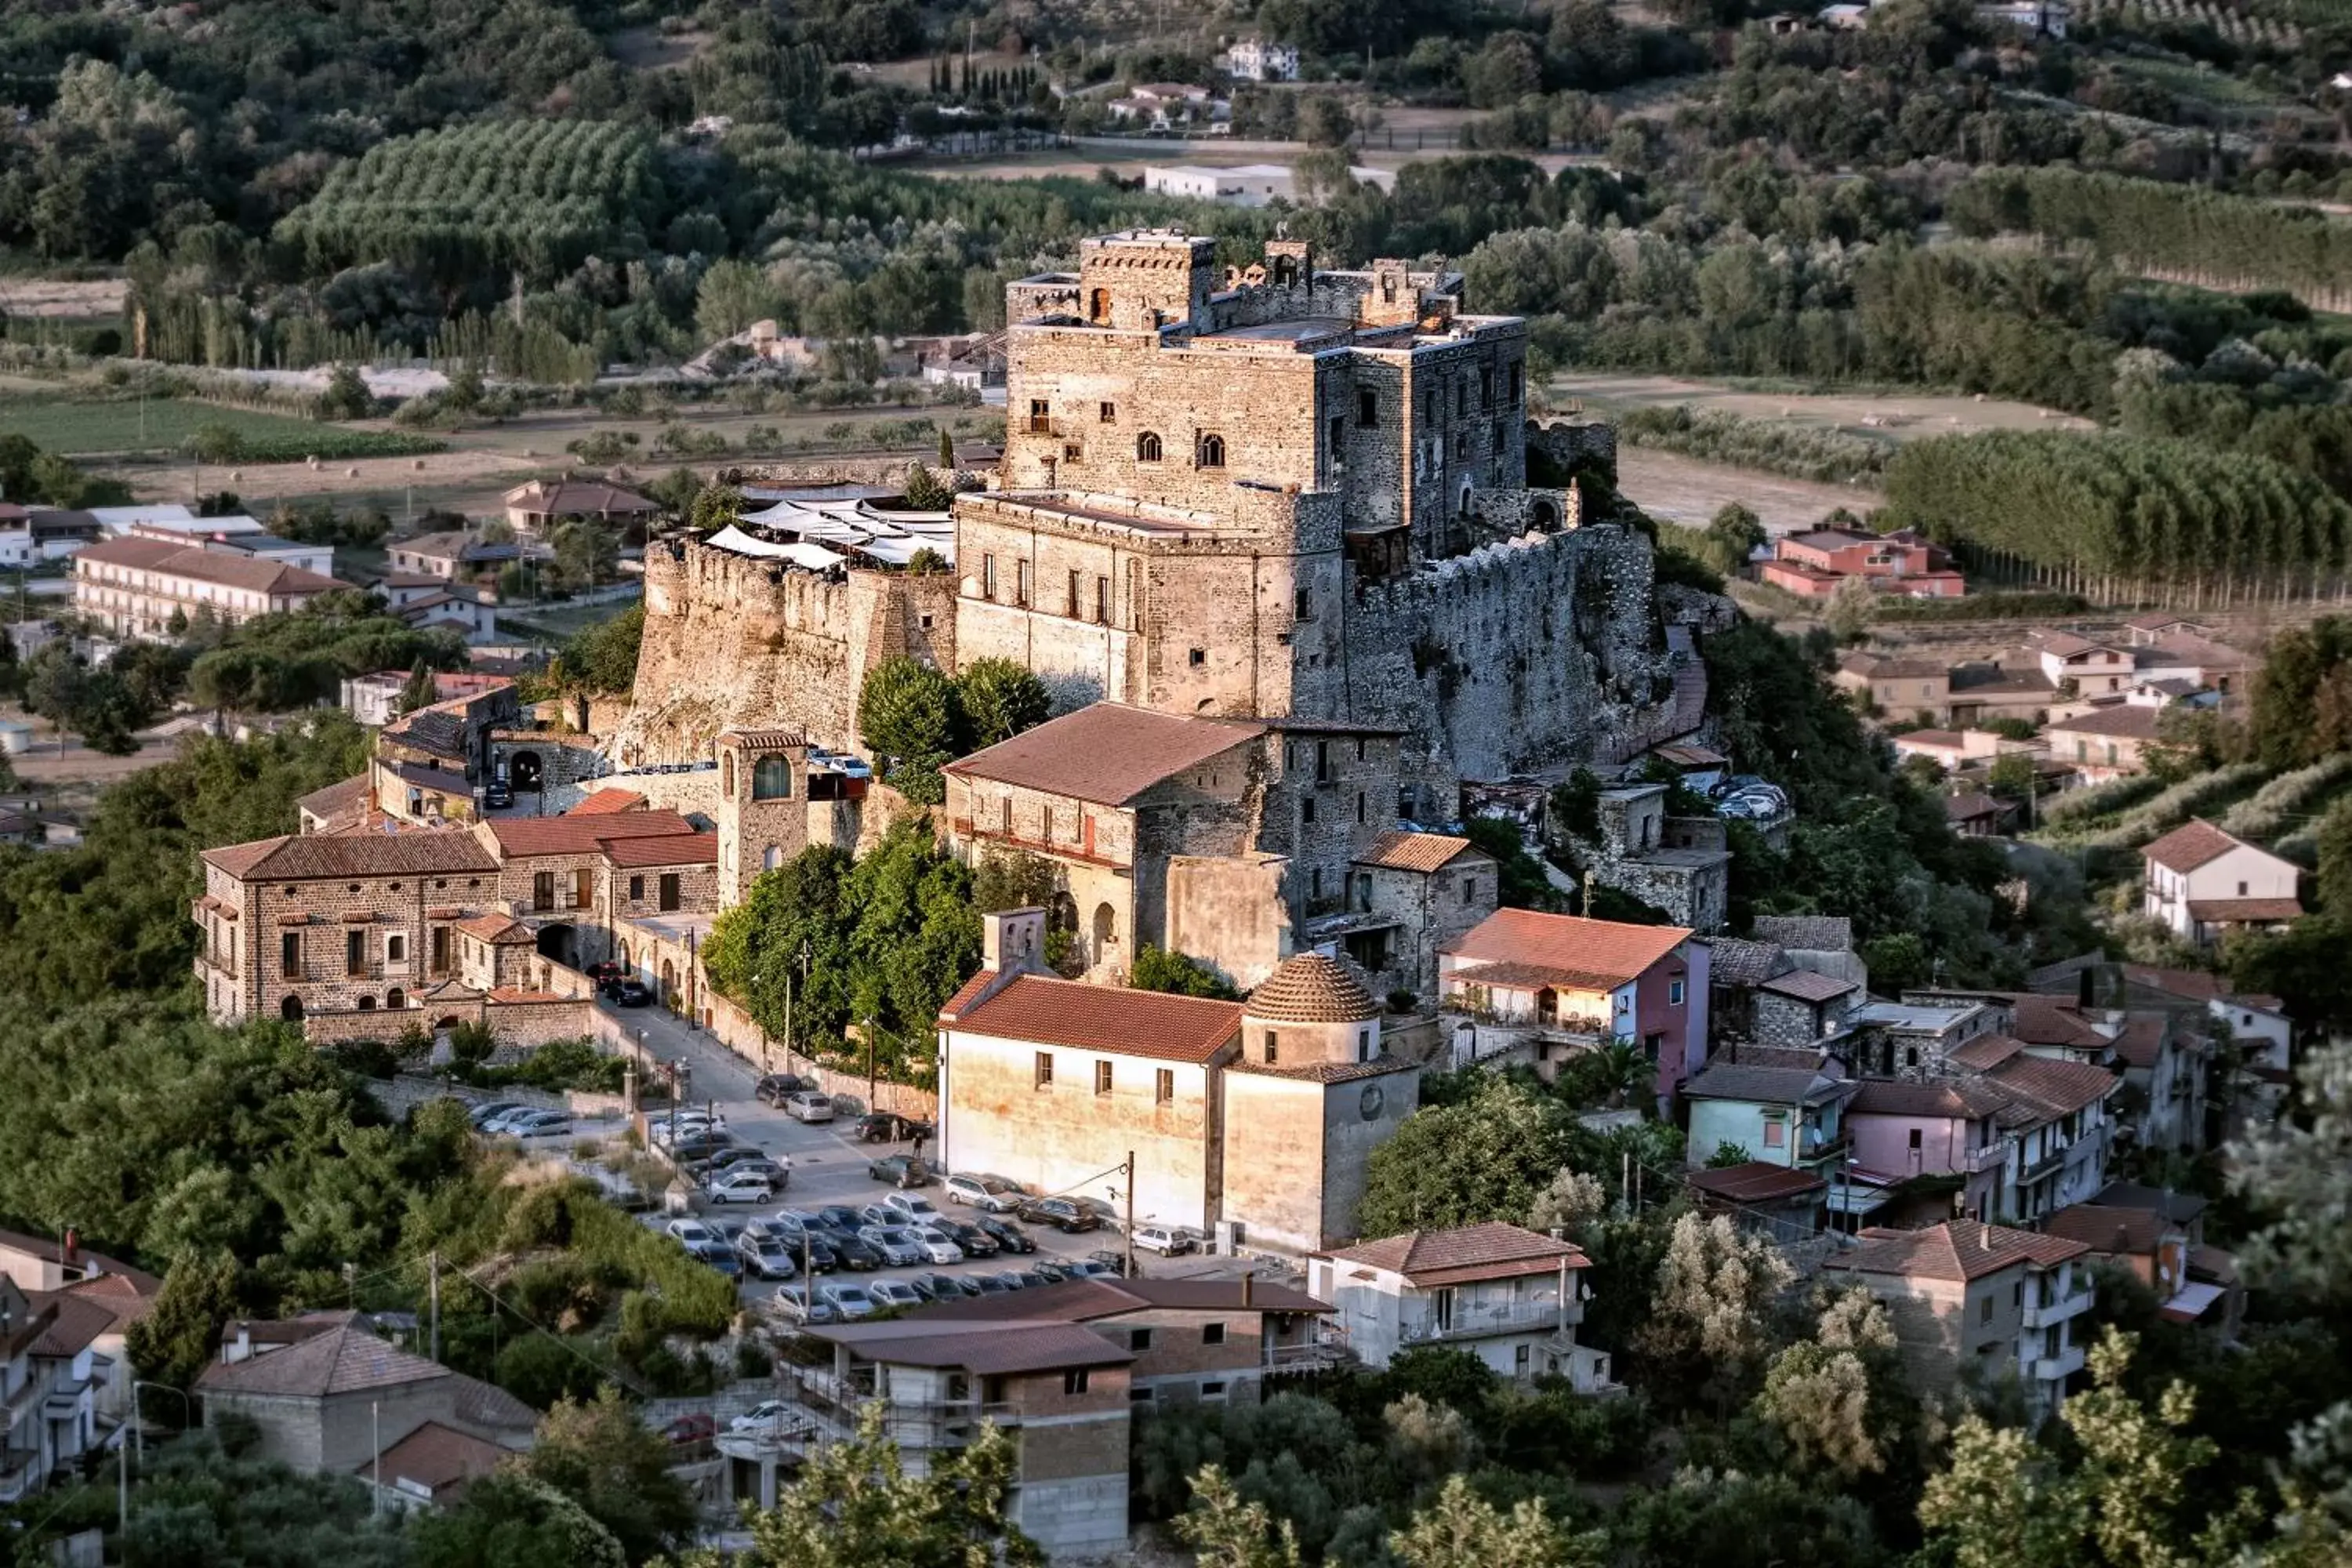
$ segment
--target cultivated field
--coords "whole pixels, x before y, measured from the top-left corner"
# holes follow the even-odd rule
[[[0,398],[0,434],[22,435],[46,449],[68,457],[173,451],[197,428],[224,426],[269,453],[305,454],[335,450],[339,440],[347,449],[355,432],[347,427],[222,405],[167,398],[89,402],[71,401],[53,395]]]
[[[1721,507],[1735,501],[1750,508],[1771,534],[1802,531],[1841,505],[1859,514],[1878,504],[1880,498],[1874,489],[1785,477],[1648,448],[1620,445],[1619,486],[1630,500],[1654,517],[1688,525],[1705,525]]]
[[[1605,413],[1636,406],[1689,405],[1695,412],[1717,409],[1749,418],[1785,422],[1792,427],[1841,427],[1869,432],[1898,440],[1987,429],[2091,429],[2094,424],[2078,416],[2019,403],[1959,395],[1862,393],[1813,394],[1755,390],[1727,384],[1658,375],[1594,372],[1557,374],[1546,385],[1554,406],[1579,400],[1590,410]]]
[[[35,278],[0,277],[0,312],[17,317],[87,320],[120,315],[128,287],[122,279],[66,280]]]

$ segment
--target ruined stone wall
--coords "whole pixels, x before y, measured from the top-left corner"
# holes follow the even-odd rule
[[[866,571],[817,574],[735,554],[689,540],[647,551],[646,622],[629,721],[613,740],[611,751],[624,763],[704,760],[718,732],[732,723],[795,730],[829,749],[856,752],[856,700],[864,672],[900,654],[953,668],[955,625],[952,577]]]
[[[1538,455],[1561,474],[1588,463],[1599,468],[1614,485],[1617,470],[1617,434],[1613,425],[1578,418],[1540,424],[1529,419],[1524,426],[1525,446],[1531,457]]]

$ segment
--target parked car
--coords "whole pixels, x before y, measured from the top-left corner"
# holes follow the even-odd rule
[[[1004,1281],[1001,1275],[994,1273],[981,1273],[966,1277],[961,1281],[973,1295],[990,1295],[1006,1293],[1012,1289]]]
[[[478,1131],[485,1129],[488,1122],[524,1109],[518,1101],[494,1101],[473,1107],[469,1112],[469,1121]]]
[[[1003,1252],[1013,1254],[1028,1254],[1035,1252],[1036,1245],[1019,1226],[1009,1220],[991,1215],[982,1217],[976,1222],[977,1227],[995,1240]]]
[[[892,1268],[919,1264],[927,1260],[912,1232],[903,1227],[876,1225],[864,1227],[857,1238],[879,1252],[885,1265]]]
[[[926,1304],[928,1298],[903,1280],[877,1280],[868,1288],[870,1294],[882,1308],[914,1308]]]
[[[669,1221],[664,1227],[666,1233],[691,1248],[698,1244],[716,1239],[716,1233],[701,1221],[689,1218],[679,1218]]]
[[[1122,1271],[1117,1265],[1091,1258],[1066,1262],[1061,1267],[1064,1279],[1112,1279],[1120,1277]]]
[[[984,1277],[994,1280],[1000,1289],[1010,1292],[1028,1288],[1033,1284],[1044,1282],[1018,1271],[1002,1271]]]
[[[755,1085],[754,1092],[756,1100],[772,1106],[782,1107],[786,1100],[797,1093],[815,1090],[814,1081],[794,1074],[783,1073],[764,1075]]]
[[[510,1103],[477,1122],[478,1129],[483,1132],[496,1134],[507,1132],[512,1124],[520,1119],[537,1114],[540,1108],[516,1103]]]
[[[1024,1271],[1050,1283],[1060,1283],[1069,1278],[1068,1266],[1066,1260],[1049,1258],[1039,1258]]]
[[[907,1192],[895,1192],[884,1199],[881,1206],[903,1217],[906,1222],[929,1225],[943,1217],[938,1209],[924,1197]]]
[[[617,962],[606,961],[587,964],[583,972],[586,976],[600,986],[611,982],[615,982],[625,975],[624,968]]]
[[[889,1227],[902,1223],[902,1215],[878,1203],[861,1205],[856,1211],[858,1221],[857,1228],[861,1230],[868,1226]]]
[[[764,1222],[772,1228],[793,1234],[812,1229],[823,1230],[825,1223],[821,1215],[814,1210],[792,1208],[784,1208],[777,1211]]]
[[[819,1300],[830,1307],[843,1320],[851,1320],[871,1316],[877,1309],[876,1301],[863,1286],[846,1282],[832,1282],[820,1287]]]
[[[748,1232],[737,1242],[737,1250],[749,1272],[760,1279],[789,1280],[797,1277],[799,1270],[791,1247],[783,1238],[764,1233],[755,1234]]]
[[[730,1421],[730,1430],[736,1432],[771,1432],[780,1429],[787,1424],[791,1415],[791,1407],[782,1401],[764,1401]]]
[[[709,1201],[715,1204],[772,1202],[777,1190],[767,1173],[747,1170],[736,1170],[722,1173],[714,1178],[706,1190]]]
[[[914,1228],[912,1233],[917,1243],[924,1251],[927,1262],[943,1265],[960,1263],[965,1260],[965,1255],[960,1246],[938,1230],[929,1226]]]
[[[631,1008],[649,1005],[654,1000],[653,991],[641,982],[634,979],[627,979],[620,982],[613,990],[613,999],[619,1007]]]
[[[825,1323],[838,1321],[839,1314],[830,1303],[820,1296],[813,1301],[799,1286],[783,1286],[770,1298],[770,1311],[790,1322],[800,1324]]]
[[[888,1183],[898,1187],[910,1188],[927,1184],[931,1179],[931,1173],[925,1163],[909,1155],[897,1154],[879,1158],[869,1163],[867,1172],[869,1178]]]
[[[1192,1232],[1181,1226],[1139,1226],[1134,1231],[1132,1239],[1135,1247],[1166,1256],[1176,1256],[1197,1250],[1199,1240]]]
[[[943,1184],[943,1193],[950,1201],[969,1204],[990,1214],[1010,1213],[1017,1209],[1023,1195],[1017,1187],[1002,1178],[982,1174],[962,1173],[948,1177]]]
[[[703,1244],[690,1246],[688,1249],[698,1259],[718,1272],[730,1279],[740,1279],[743,1272],[742,1264],[733,1246],[721,1238],[714,1237]]]
[[[1076,1234],[1100,1228],[1101,1217],[1090,1208],[1073,1199],[1056,1196],[1028,1200],[1016,1211],[1020,1218],[1036,1224],[1051,1225],[1067,1234]]]
[[[964,1224],[951,1219],[940,1218],[932,1227],[958,1245],[968,1258],[982,1258],[995,1256],[1001,1249],[997,1239],[975,1225]]]
[[[829,1097],[821,1093],[805,1090],[787,1096],[782,1107],[788,1115],[805,1124],[826,1123],[835,1119],[834,1102]]]
[[[854,1134],[863,1142],[907,1142],[919,1137],[928,1140],[937,1136],[931,1122],[910,1119],[890,1112],[872,1112],[859,1118],[854,1125]]]
[[[511,787],[506,781],[494,779],[485,785],[485,802],[487,806],[492,809],[507,809],[514,804]]]
[[[676,1418],[662,1427],[660,1436],[673,1447],[690,1447],[707,1443],[716,1436],[716,1418],[705,1414],[688,1414]]]
[[[572,1119],[567,1111],[541,1110],[508,1122],[506,1129],[514,1135],[524,1138],[567,1136],[572,1131]]]
[[[830,1246],[838,1261],[838,1267],[856,1271],[865,1271],[876,1269],[883,1266],[883,1254],[854,1232],[827,1231],[822,1238]]]
[[[724,1134],[712,1132],[681,1136],[676,1143],[666,1147],[674,1161],[688,1163],[709,1158],[729,1148],[735,1146],[732,1139]]]
[[[937,1301],[941,1300],[952,1301],[967,1299],[981,1293],[977,1287],[956,1276],[936,1272],[910,1277],[908,1283],[928,1300]]]

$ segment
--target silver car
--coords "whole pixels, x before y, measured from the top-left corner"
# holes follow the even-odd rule
[[[925,1251],[911,1232],[904,1227],[870,1225],[858,1231],[858,1237],[881,1254],[886,1267],[919,1265],[927,1261]]]

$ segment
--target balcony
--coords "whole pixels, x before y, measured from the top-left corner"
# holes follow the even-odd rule
[[[1969,1152],[1962,1162],[1963,1168],[1969,1174],[1979,1173],[2006,1165],[2011,1147],[2008,1142],[1998,1141],[1981,1145]]]
[[[845,1440],[856,1434],[861,1412],[869,1405],[880,1404],[885,1435],[900,1448],[961,1448],[978,1435],[983,1421],[1008,1427],[1020,1425],[1024,1411],[1016,1405],[972,1400],[940,1402],[877,1396],[862,1379],[845,1380],[814,1370],[785,1368],[778,1372],[778,1395],[790,1408],[772,1434],[756,1433],[750,1436],[777,1444],[807,1446]]]
[[[2028,1363],[2032,1379],[2038,1382],[2058,1382],[2082,1370],[2085,1363],[2084,1348],[2079,1345],[2070,1345],[2057,1357],[2037,1357]]]
[[[2022,1310],[2022,1326],[2028,1330],[2037,1330],[2077,1317],[2089,1309],[2095,1296],[2087,1285],[2081,1285],[2072,1294],[2036,1304],[2029,1303]]]
[[[1448,1342],[1514,1333],[1548,1331],[1578,1324],[1583,1321],[1582,1303],[1541,1301],[1490,1307],[1456,1307],[1442,1325],[1433,1316],[1421,1323],[1402,1325],[1401,1342],[1411,1344]]]

